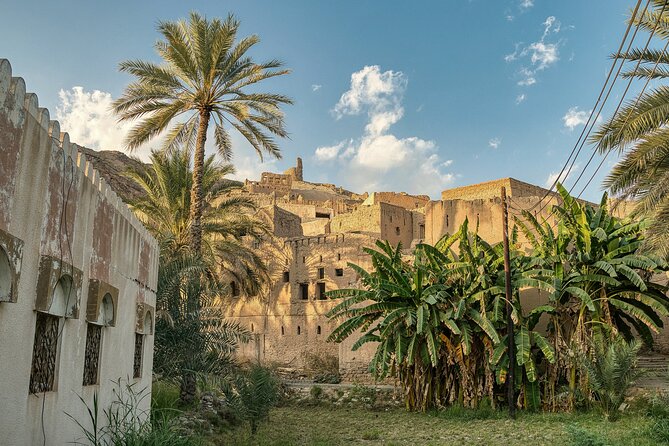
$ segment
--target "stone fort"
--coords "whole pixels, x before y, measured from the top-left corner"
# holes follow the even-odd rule
[[[256,246],[267,263],[271,276],[271,283],[258,299],[234,298],[227,312],[228,316],[246,326],[253,334],[254,341],[241,347],[240,355],[246,359],[274,364],[287,369],[303,371],[309,367],[308,357],[338,357],[339,373],[345,381],[365,382],[370,379],[367,369],[374,346],[369,344],[354,352],[350,350],[354,340],[340,344],[327,342],[327,337],[337,324],[326,317],[326,313],[338,303],[338,299],[327,299],[326,291],[360,286],[354,270],[347,266],[349,262],[367,269],[371,267],[369,256],[363,252],[363,247],[373,247],[377,240],[386,240],[392,244],[400,243],[409,252],[418,242],[434,243],[444,235],[456,231],[466,218],[473,224],[478,223],[480,235],[489,242],[499,242],[502,238],[502,219],[501,186],[506,187],[507,194],[513,201],[509,222],[525,208],[550,219],[550,204],[557,203],[557,195],[543,188],[511,178],[507,178],[443,191],[440,200],[434,202],[428,196],[389,192],[354,193],[332,184],[313,183],[304,180],[302,161],[299,157],[296,166],[283,173],[262,173],[260,181],[247,181],[240,193],[253,198],[273,233]],[[533,207],[548,193],[549,205]],[[541,299],[527,289],[525,299]]]

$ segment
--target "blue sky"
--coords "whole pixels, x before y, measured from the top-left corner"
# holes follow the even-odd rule
[[[429,194],[436,198],[442,189],[510,176],[543,186],[560,169],[582,129],[583,116],[592,108],[610,65],[609,54],[619,46],[632,0],[556,0],[332,1],[115,1],[103,2],[62,0],[55,2],[0,0],[0,56],[10,59],[14,74],[25,78],[29,88],[72,135],[71,140],[96,149],[121,149],[124,131],[106,111],[110,100],[120,95],[130,78],[116,69],[120,60],[137,58],[155,60],[156,21],[183,18],[192,10],[220,18],[232,11],[242,22],[240,35],[258,34],[262,41],[251,52],[258,60],[281,58],[293,74],[269,82],[266,88],[292,96],[296,104],[286,108],[286,123],[292,138],[280,142],[284,158],[262,165],[241,138],[235,138],[235,159],[239,177],[256,178],[262,170],[283,170],[293,165],[296,155],[304,159],[306,180],[335,183],[357,191],[390,190]],[[603,114],[609,116],[624,86],[621,80]],[[583,197],[597,199],[601,181],[595,180]],[[586,148],[576,164],[582,169],[592,149]],[[637,37],[641,47],[646,37]]]

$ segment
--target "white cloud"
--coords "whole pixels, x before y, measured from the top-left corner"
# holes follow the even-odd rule
[[[517,43],[513,52],[504,56],[504,60],[508,63],[524,60],[527,65],[520,67],[518,73],[521,79],[516,83],[521,86],[530,86],[537,82],[536,76],[539,72],[548,68],[556,64],[559,60],[559,50],[560,42],[551,42],[547,39],[553,34],[558,34],[561,30],[561,23],[557,20],[555,16],[549,16],[542,24],[544,28],[541,38],[537,41],[525,46],[521,43]]]
[[[312,91],[315,92],[321,89],[322,87],[322,85],[318,84],[312,84],[311,87]]]
[[[515,100],[516,105],[517,105],[525,101],[526,97],[526,94],[521,94],[517,96]]]
[[[521,0],[520,5],[519,5],[521,9],[528,9],[534,6],[534,0]]]
[[[585,125],[592,111],[578,110],[578,107],[571,107],[562,118],[565,128],[566,126],[569,130],[573,130],[576,127],[583,125]]]
[[[491,139],[488,142],[489,147],[496,149],[500,146],[502,141],[501,138],[495,137]]]
[[[119,123],[111,108],[113,99],[110,93],[97,90],[91,91],[85,91],[81,86],[76,86],[68,90],[59,90],[59,104],[56,108],[55,117],[60,123],[62,131],[68,132],[71,142],[97,150],[115,150],[128,152],[125,147],[125,137],[134,124],[126,121]],[[146,160],[152,147],[159,147],[159,141],[152,141],[134,150],[132,154]]]
[[[324,146],[318,147],[315,151],[315,159],[320,162],[324,162],[329,161],[336,159],[338,155],[342,148],[344,148],[346,141],[344,141],[332,146]]]
[[[337,120],[349,115],[366,114],[367,122],[362,136],[349,140],[345,140],[330,146],[322,146],[315,149],[314,158],[321,162],[335,162],[340,164],[347,175],[340,181],[348,183],[348,187],[362,191],[397,190],[417,193],[427,191],[435,195],[454,180],[454,175],[444,170],[452,164],[452,160],[443,161],[439,158],[436,142],[414,136],[402,138],[390,133],[391,127],[402,119],[404,112],[402,98],[407,86],[407,78],[403,73],[390,70],[382,72],[379,66],[367,66],[351,75],[350,89],[342,95],[332,111]]]
[[[562,173],[558,172],[551,172],[548,177],[544,185],[549,188],[554,184],[557,179],[562,185],[574,174],[578,172],[580,167],[579,164],[574,164],[572,167],[571,163]]]

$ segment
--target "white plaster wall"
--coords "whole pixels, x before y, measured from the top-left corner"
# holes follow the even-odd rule
[[[35,94],[26,94],[23,79],[11,77],[11,67],[7,61],[0,59],[0,164],[15,166],[0,181],[0,229],[24,241],[22,263],[17,302],[0,302],[0,438],[0,443],[14,446],[43,444],[42,433],[44,429],[47,445],[63,445],[82,438],[82,433],[67,413],[85,425],[89,422],[80,395],[91,407],[94,393],[98,393],[100,408],[107,407],[113,399],[114,380],[135,382],[137,389],[145,388],[150,392],[151,380],[153,335],[145,337],[142,379],[132,379],[137,303],[143,302],[154,307],[157,276],[158,248],[156,242],[110,189],[105,185],[66,134],[61,134],[58,123],[50,120],[48,111],[39,108]],[[40,255],[61,256],[83,272],[79,318],[65,320],[60,338],[55,389],[50,392],[28,395],[36,319],[35,302]],[[86,331],[86,310],[88,282],[91,278],[101,279],[119,289],[116,326],[103,328],[99,373],[99,385],[82,387]],[[67,207],[70,220],[68,234],[72,252],[57,239],[45,239],[62,202],[50,200],[50,170],[62,173],[62,160],[67,168],[73,166],[75,175]],[[102,205],[111,208],[110,223],[96,229],[94,217]],[[93,252],[93,240],[111,240],[111,252]],[[147,396],[140,409],[148,411],[150,400]]]

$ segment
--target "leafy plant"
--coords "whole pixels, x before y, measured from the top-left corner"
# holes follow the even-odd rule
[[[256,434],[260,422],[268,418],[270,409],[277,403],[278,397],[278,383],[276,379],[269,369],[257,365],[253,365],[249,371],[237,373],[224,388],[224,393],[230,405],[234,408],[241,419],[249,422],[252,435]]]
[[[593,351],[595,355],[582,357],[581,363],[587,374],[589,387],[595,396],[595,400],[609,421],[614,421],[618,419],[620,414],[620,409],[630,388],[642,372],[637,366],[637,354],[641,345],[636,340],[628,344],[623,338],[615,338],[609,343],[595,345]]]

